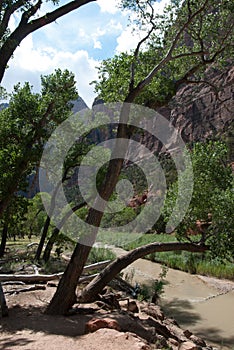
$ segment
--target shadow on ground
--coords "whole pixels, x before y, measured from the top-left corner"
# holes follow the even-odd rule
[[[10,337],[5,337],[4,339],[0,339],[0,349],[3,350],[7,350],[11,349],[15,347],[21,347],[27,345],[29,345],[29,349],[30,347],[30,345],[29,344],[33,342],[33,341],[23,337],[13,340],[12,341],[12,337],[8,336]]]
[[[35,307],[36,306],[22,307],[18,305],[14,307],[9,309],[9,317],[1,319],[1,331],[8,333],[14,333],[19,332],[26,329],[35,332],[43,332],[49,334],[53,334],[74,337],[85,334],[85,323],[89,320],[94,316],[95,310],[91,308],[86,311],[87,315],[83,313],[81,308],[77,310],[80,312],[68,317],[62,316],[53,316],[47,315],[43,313],[43,309],[39,306]],[[5,349],[2,347],[2,343],[0,342],[0,349]]]

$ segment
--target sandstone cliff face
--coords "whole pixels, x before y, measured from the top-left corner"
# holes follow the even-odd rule
[[[214,73],[210,74],[209,85],[205,84],[193,85],[188,85],[181,87],[174,98],[167,107],[159,108],[156,110],[169,120],[176,129],[186,143],[190,143],[213,138],[223,138],[228,139],[229,144],[234,148],[234,118],[233,114],[234,106],[234,65],[222,72],[218,71]],[[149,135],[143,135],[141,141],[152,150],[159,152],[165,150],[159,142],[155,140]],[[169,143],[170,148],[173,148],[174,137]],[[234,151],[232,152],[231,160],[234,161]]]
[[[180,131],[181,135],[186,142],[199,141],[221,135],[230,131],[231,125],[233,121],[234,93],[234,66],[224,72],[217,75],[211,80],[212,88],[211,86],[202,84],[197,86],[189,85],[184,87],[179,90],[175,98],[177,106],[171,110],[171,115],[170,120]],[[217,91],[213,90],[217,87]]]

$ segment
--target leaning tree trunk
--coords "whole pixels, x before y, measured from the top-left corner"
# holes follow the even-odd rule
[[[53,231],[47,243],[43,254],[43,258],[44,262],[48,262],[50,258],[51,252],[53,248],[53,246],[57,239],[60,231],[56,226]]]
[[[99,210],[92,208],[90,208],[86,221],[89,226],[94,228],[87,238],[88,245],[83,245],[78,242],[72,256],[72,257],[62,278],[50,303],[46,310],[46,313],[51,314],[66,314],[68,310],[72,307],[76,300],[76,296],[75,291],[84,266],[90,252],[92,245],[95,241],[97,235],[98,229],[100,225],[104,210],[103,202],[97,198],[96,203]],[[100,192],[100,196],[104,201],[108,201],[115,188],[123,163],[124,158],[127,148],[121,145],[121,140],[117,140],[122,138],[129,139],[127,124],[129,113],[129,105],[125,105],[121,112],[120,119],[120,123],[118,127],[116,142],[111,161],[110,160],[104,183]],[[122,151],[121,158],[119,149]]]
[[[75,291],[85,263],[87,260],[91,247],[83,245],[78,243],[76,246],[70,261],[68,265],[62,278],[61,279],[56,291],[51,301],[46,310],[46,314],[66,314],[67,312],[73,305],[76,301],[76,296]]]
[[[121,270],[125,268],[129,265],[136,260],[145,256],[151,253],[157,252],[174,251],[179,251],[183,250],[191,252],[202,252],[207,251],[208,247],[204,245],[199,245],[191,243],[182,243],[178,242],[164,243],[158,243],[156,242],[137,248],[118,258],[107,266],[100,274],[96,277],[83,289],[79,299],[80,302],[91,302],[96,300],[97,296],[102,290]]]

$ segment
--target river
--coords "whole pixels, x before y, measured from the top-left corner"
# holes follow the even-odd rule
[[[195,334],[205,339],[209,344],[214,345],[219,349],[234,349],[234,282],[222,281],[216,279],[193,275],[180,271],[172,269],[168,269],[166,279],[165,292],[162,297],[160,303],[166,315],[175,319],[184,329],[188,329]],[[133,274],[133,278],[132,282],[147,283],[158,278],[161,269],[161,265],[145,259],[139,259],[123,270],[124,274]],[[122,248],[111,247],[118,257],[126,253]]]

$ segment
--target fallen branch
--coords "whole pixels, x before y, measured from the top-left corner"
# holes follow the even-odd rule
[[[52,280],[59,279],[63,274],[63,272],[60,273],[48,275],[31,274],[29,275],[14,275],[4,274],[0,275],[0,281],[4,281],[2,282],[9,281],[20,281],[29,283],[40,282],[46,282]]]
[[[41,282],[45,282],[58,279],[57,280],[61,278],[63,274],[63,271],[59,273],[49,275],[35,274],[25,275],[5,274],[1,274],[0,277],[0,282],[4,282],[9,281],[13,282],[18,281],[29,283]],[[96,263],[84,267],[83,271],[85,272],[95,270],[97,270],[105,267],[111,262],[108,260]],[[91,277],[87,276],[85,276],[89,278]]]
[[[10,294],[8,295],[23,293],[21,292],[26,292],[38,290],[45,290],[46,288],[45,286],[39,285],[33,285],[35,286],[31,286],[27,288],[16,289],[10,290],[5,292],[5,294]]]

